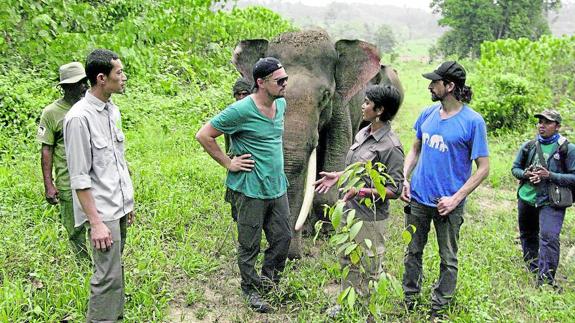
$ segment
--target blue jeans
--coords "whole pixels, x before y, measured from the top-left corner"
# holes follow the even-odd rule
[[[518,220],[523,257],[531,271],[538,273],[538,281],[543,282],[554,283],[555,275],[558,266],[560,253],[560,243],[559,239],[565,215],[565,208],[555,208],[548,206],[534,207],[518,198]]]
[[[406,214],[406,226],[414,225],[416,230],[407,249],[404,261],[405,271],[403,278],[403,288],[406,301],[413,301],[419,294],[421,290],[421,283],[423,279],[422,262],[423,251],[428,239],[428,235],[432,220],[435,228],[441,261],[439,279],[434,286],[432,294],[432,309],[441,310],[447,306],[455,293],[458,271],[458,261],[457,257],[459,234],[460,228],[463,222],[464,203],[461,204],[445,217],[440,216],[436,207],[431,207],[411,201],[411,214]]]

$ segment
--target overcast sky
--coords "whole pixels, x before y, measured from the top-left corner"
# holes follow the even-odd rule
[[[299,2],[307,5],[320,6],[324,6],[332,2],[344,2],[367,3],[371,4],[392,5],[400,7],[419,8],[427,11],[431,11],[430,6],[431,0],[400,0],[402,1],[394,0],[263,0],[266,1],[279,1],[295,3]],[[575,0],[562,0],[562,3],[574,3]]]
[[[281,0],[285,2],[298,3],[302,3],[308,5],[319,6],[323,6],[328,4],[332,2],[343,2],[350,3],[348,2],[363,3],[373,4],[388,5],[392,5],[400,7],[420,8],[425,10],[430,11],[429,5],[431,1],[429,0],[404,0],[402,1],[394,0],[339,0]]]

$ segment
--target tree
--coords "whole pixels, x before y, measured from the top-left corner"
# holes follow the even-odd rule
[[[373,35],[373,41],[379,48],[383,53],[392,53],[397,43],[395,36],[392,29],[389,25],[381,24]]]
[[[479,57],[481,42],[486,41],[491,41],[504,38],[511,38],[515,39],[523,37],[533,40],[539,39],[542,35],[551,33],[546,19],[547,11],[560,8],[560,0],[432,0],[431,7],[434,13],[438,13],[442,15],[438,25],[452,27],[439,39],[437,47],[444,56],[456,54],[461,57]]]

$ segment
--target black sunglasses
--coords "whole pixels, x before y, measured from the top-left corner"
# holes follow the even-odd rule
[[[285,77],[284,77],[277,79],[271,79],[274,80],[277,84],[279,86],[283,86],[288,80],[288,76]]]

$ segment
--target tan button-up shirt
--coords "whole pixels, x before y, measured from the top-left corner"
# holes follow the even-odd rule
[[[87,221],[87,217],[80,204],[75,190],[90,188],[98,212],[102,221],[112,221],[122,217],[133,210],[134,202],[134,193],[132,183],[124,156],[124,135],[121,129],[121,118],[119,109],[111,101],[102,102],[88,91],[85,96],[71,108],[65,118],[64,125],[64,140],[71,187],[73,191],[73,200],[75,220],[75,225],[79,226]]]
[[[350,165],[357,162],[363,162],[372,161],[373,164],[380,162],[387,167],[385,172],[390,175],[394,182],[388,181],[385,186],[399,196],[401,193],[404,177],[403,172],[404,154],[402,146],[398,138],[391,129],[390,122],[386,122],[383,127],[378,130],[373,134],[370,134],[370,126],[365,127],[358,132],[350,149],[346,157],[346,166]],[[359,203],[361,198],[357,197],[347,202],[347,207],[355,209],[357,218],[369,221],[382,220],[388,217],[389,201],[380,199],[375,203],[376,213],[365,205]],[[367,188],[371,185],[369,178],[364,178]]]

